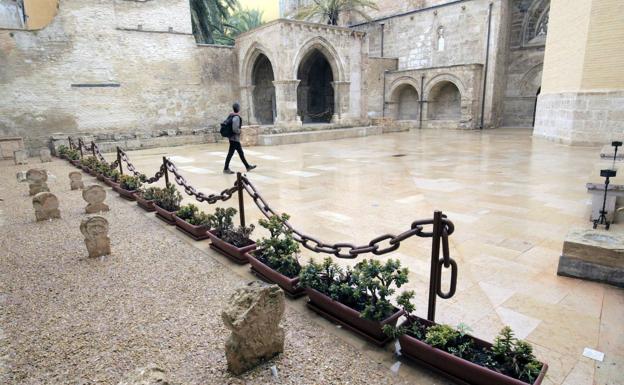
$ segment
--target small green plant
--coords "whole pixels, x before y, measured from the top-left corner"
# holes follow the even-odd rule
[[[354,273],[360,287],[364,289],[369,300],[363,312],[365,318],[376,320],[382,320],[394,311],[395,307],[390,303],[389,298],[395,291],[395,287],[399,288],[408,281],[408,268],[401,268],[399,260],[388,259],[387,263],[383,264],[378,260],[366,260],[366,259],[356,265],[354,269]]]
[[[299,246],[292,236],[292,231],[284,226],[284,222],[291,218],[285,213],[280,216],[273,216],[268,219],[259,219],[259,225],[268,230],[270,234],[269,238],[263,238],[257,242],[258,245],[262,251],[258,255],[262,262],[266,264],[273,269],[290,278],[296,277],[301,272],[301,266],[297,258],[297,254],[299,251]]]
[[[128,175],[121,175],[119,178],[120,187],[125,190],[132,191],[138,190],[141,186],[142,184],[139,177]]]
[[[142,198],[146,200],[151,201],[155,200],[157,195],[161,189],[157,187],[149,187],[147,188],[143,188],[139,189],[139,192]]]
[[[60,145],[56,150],[56,151],[59,156],[63,156],[67,155],[67,153],[69,149],[68,147],[64,145]]]
[[[86,156],[88,157],[83,157],[80,162],[82,166],[86,167],[90,169],[95,170],[96,166],[100,163],[99,162],[94,156]]]
[[[191,203],[180,207],[176,214],[178,217],[195,226],[209,226],[210,224],[209,215],[199,210],[197,206]]]
[[[253,243],[250,239],[251,234],[255,228],[254,224],[247,227],[240,226],[236,228],[233,223],[233,218],[236,214],[237,210],[233,208],[216,208],[214,214],[208,215],[210,226],[213,231],[220,239],[237,247],[242,247],[247,246]]]
[[[182,200],[182,196],[172,183],[170,185],[158,191],[156,195],[154,200],[156,205],[167,211],[172,212],[177,212],[180,208],[180,204]]]
[[[68,149],[66,153],[66,156],[71,160],[77,160],[80,158],[80,154],[78,150],[74,149]]]
[[[114,182],[118,182],[121,176],[120,172],[116,169],[112,169],[106,174],[106,178],[107,177]]]
[[[507,325],[501,331],[495,340],[491,350],[492,358],[490,365],[495,369],[526,382],[531,383],[535,380],[541,371],[542,365],[534,356],[532,346],[526,342],[515,338],[512,330]]]

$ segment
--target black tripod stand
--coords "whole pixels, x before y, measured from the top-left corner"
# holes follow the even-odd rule
[[[600,211],[600,215],[593,223],[593,228],[596,229],[598,225],[604,225],[606,230],[609,230],[611,222],[607,220],[606,202],[607,196],[608,186],[610,182],[610,177],[616,177],[616,171],[612,169],[603,169],[600,173],[601,176],[606,178],[605,181],[604,195],[602,208]],[[616,151],[617,153],[617,146]]]

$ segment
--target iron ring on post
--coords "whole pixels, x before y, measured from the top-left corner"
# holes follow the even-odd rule
[[[444,299],[448,299],[454,296],[456,291],[457,281],[457,263],[451,258],[449,259],[451,271],[451,279],[449,291],[446,293],[442,292],[441,283],[442,279],[442,268],[444,264],[444,258],[440,258],[438,262],[437,267],[437,272],[438,280],[437,285],[436,292],[438,296]]]

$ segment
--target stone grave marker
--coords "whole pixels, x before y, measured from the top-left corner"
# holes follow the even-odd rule
[[[110,246],[110,240],[108,236],[109,226],[108,221],[104,218],[100,216],[93,216],[81,221],[80,228],[81,233],[85,236],[85,243],[90,257],[98,257],[111,254]]]
[[[26,177],[29,184],[29,195],[32,196],[37,194],[41,192],[49,192],[48,186],[46,182],[48,178],[47,170],[41,169],[31,169],[26,172]]]
[[[28,154],[26,150],[15,150],[13,154],[15,164],[18,165],[24,165],[28,163],[27,158],[28,160]]]
[[[106,196],[106,191],[102,186],[98,185],[91,185],[84,189],[82,193],[83,198],[88,204],[85,209],[87,214],[92,214],[107,211],[109,211],[109,206],[104,203]]]
[[[40,159],[42,163],[49,162],[53,161],[52,160],[50,149],[44,148],[40,150]]]
[[[59,202],[56,196],[49,192],[40,192],[34,196],[32,200],[36,218],[37,221],[43,221],[51,219],[61,218],[60,213],[59,206]]]
[[[271,285],[258,281],[253,281],[246,286],[236,290],[227,303],[226,307],[221,315],[226,327],[233,332],[226,342],[225,351],[229,371],[237,375],[243,373],[278,354],[283,352],[285,332],[279,324],[285,308],[284,292],[276,285]]]
[[[82,173],[77,171],[73,171],[69,173],[70,184],[71,190],[85,189],[84,188],[84,184],[82,180]]]

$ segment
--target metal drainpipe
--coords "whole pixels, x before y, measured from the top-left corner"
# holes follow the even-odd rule
[[[383,57],[384,55],[384,31],[385,23],[380,23],[381,29],[381,51],[380,56]]]
[[[383,83],[382,110],[382,118],[385,118],[385,108],[386,100],[385,102],[386,90],[385,91],[386,83],[386,73],[389,71],[385,69],[382,75],[383,77]]]
[[[420,102],[419,121],[419,129],[422,129],[423,116],[423,112],[424,100],[423,101],[424,93],[424,80],[425,76],[421,74],[421,78],[420,97]]]
[[[490,44],[491,24],[491,20],[493,3],[491,2],[489,3],[488,20],[487,34],[486,51],[486,55],[484,71],[484,75],[482,95],[481,110],[480,127],[478,128],[483,129],[484,127],[484,120],[485,104],[486,92],[487,78],[489,63],[489,50]]]

